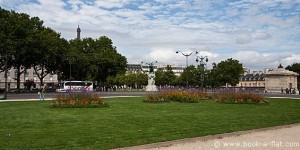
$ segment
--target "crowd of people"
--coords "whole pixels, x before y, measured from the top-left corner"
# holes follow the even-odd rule
[[[296,94],[296,89],[294,88],[289,88],[291,89],[287,88],[285,89],[281,88],[281,94]],[[298,89],[299,91],[299,95],[300,93],[300,89]]]

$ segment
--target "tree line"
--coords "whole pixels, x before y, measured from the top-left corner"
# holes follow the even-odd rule
[[[43,78],[49,74],[57,74],[60,80],[85,80],[94,81],[103,86],[111,86],[115,85],[120,86],[126,85],[133,88],[141,88],[147,84],[148,76],[142,72],[135,73],[131,72],[126,72],[127,62],[127,58],[118,52],[111,39],[106,36],[101,36],[96,39],[88,38],[67,40],[61,37],[59,33],[50,28],[43,25],[43,21],[36,17],[31,17],[24,13],[18,13],[14,11],[5,10],[0,7],[0,73],[13,67],[17,70],[16,75],[17,85],[17,89],[20,89],[20,77],[28,68],[33,68],[37,76],[40,80],[40,84],[43,84]],[[176,76],[172,70],[171,66],[167,66],[166,70],[160,69],[156,70],[156,86],[185,86],[194,87],[202,85],[205,87],[219,87],[228,84],[234,86],[239,83],[239,78],[243,70],[242,64],[237,60],[231,58],[214,64],[212,70],[205,70],[203,65],[196,66],[192,65],[187,67],[180,76]],[[285,68],[300,74],[300,64],[296,63]]]
[[[109,76],[115,76],[120,73],[125,73],[126,69],[127,61],[126,57],[121,55],[113,44],[112,40],[105,36],[101,36],[97,39],[85,38],[81,40],[75,39],[69,41],[61,37],[60,33],[57,32],[50,28],[43,25],[43,21],[36,17],[31,17],[24,13],[18,13],[14,11],[10,11],[0,8],[0,71],[3,72],[11,68],[15,68],[16,70],[17,89],[20,90],[20,77],[28,68],[33,68],[42,85],[44,77],[49,74],[56,74],[59,76],[59,80],[88,80],[97,81],[100,83],[104,83]]]
[[[244,73],[243,72],[243,68],[241,63],[237,60],[231,58],[216,64],[215,63],[211,70],[207,70],[200,65],[197,66],[191,65],[184,69],[180,76],[176,76],[171,66],[167,65],[165,69],[159,67],[155,73],[156,77],[155,78],[155,84],[160,87],[166,87],[164,86],[171,87],[200,87],[202,83],[201,76],[202,74],[203,78],[203,87],[212,87],[212,88],[224,86],[227,84],[233,85],[234,86],[239,83],[240,74]],[[119,74],[115,77],[111,77],[109,81],[110,85],[122,86],[125,85],[132,88],[143,88],[143,86],[147,85],[148,76],[141,71],[137,73],[135,72],[131,72],[124,74]]]

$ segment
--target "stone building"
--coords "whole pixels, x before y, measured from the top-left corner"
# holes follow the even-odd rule
[[[249,70],[245,70],[243,75],[240,76],[240,80],[236,87],[245,88],[256,88],[267,89],[268,92],[275,93],[281,93],[283,88],[285,94],[285,92],[287,88],[290,92],[292,90],[290,89],[295,89],[296,92],[298,88],[297,85],[297,80],[298,74],[294,72],[287,70],[282,67],[282,65],[279,65],[278,68],[274,69],[269,69],[263,72],[264,71],[253,71],[253,73],[248,73],[250,72]]]
[[[25,73],[21,74],[20,79],[20,88],[23,89],[24,87],[24,82],[28,81],[32,81],[34,82],[34,86],[33,87],[39,88],[40,86],[40,80],[35,72],[33,68],[32,68],[25,70]],[[10,91],[17,88],[17,79],[16,81],[17,75],[17,70],[13,68],[12,68],[8,70],[7,75],[7,90]],[[44,84],[49,85],[54,85],[58,84],[57,74],[48,74],[44,79]],[[6,73],[2,72],[0,74],[0,89],[5,89],[5,74]]]
[[[265,86],[265,74],[261,71],[253,71],[253,73],[248,73],[248,72],[243,74],[243,75],[240,76],[240,80],[238,85],[237,86],[237,87],[250,88],[264,88]]]
[[[127,64],[127,69],[126,67],[127,72],[131,72],[135,73],[140,72],[148,73],[149,71],[149,67],[148,65],[138,64]],[[184,68],[184,67],[174,65],[169,65],[170,66],[171,66],[172,70],[176,76],[178,76],[183,72]],[[166,71],[168,65],[159,65],[159,66],[154,65],[153,68],[154,66],[154,72],[158,71],[156,70],[159,69],[163,69],[161,70]]]
[[[291,91],[291,89],[295,89],[296,90],[298,89],[297,84],[297,78],[299,74],[295,73],[296,72],[289,71],[285,69],[280,65],[278,68],[271,70],[265,73],[265,90],[266,88],[269,92],[276,93],[281,93],[282,89],[284,90],[287,89]]]

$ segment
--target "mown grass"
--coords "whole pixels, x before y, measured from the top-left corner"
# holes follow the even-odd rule
[[[104,149],[109,149],[150,143],[164,141],[222,133],[288,124],[296,123],[300,122],[300,100],[276,99],[271,99],[269,105],[229,104],[222,104],[207,100],[200,101],[199,103],[178,103],[174,102],[153,104],[154,103],[143,103],[144,97],[137,97],[133,98],[121,98],[105,99],[110,105],[110,107],[102,108],[50,108],[50,102],[8,102],[0,103],[0,149]]]

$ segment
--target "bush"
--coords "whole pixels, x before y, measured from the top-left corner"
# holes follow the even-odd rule
[[[224,103],[239,104],[266,104],[270,103],[264,98],[264,96],[257,94],[250,93],[232,92],[220,92],[222,93],[218,93],[213,96],[216,101],[220,103]]]
[[[108,104],[103,102],[102,97],[101,99],[98,95],[89,93],[75,93],[77,94],[65,95],[61,95],[57,96],[51,104],[51,107],[56,108],[89,108],[102,107],[106,107],[110,106]]]
[[[159,103],[166,102],[170,102],[170,99],[167,99],[165,95],[161,93],[148,93],[146,99],[145,98],[144,102],[153,103]]]
[[[153,103],[160,102],[165,102],[174,101],[184,103],[195,103],[199,102],[199,100],[205,99],[207,98],[207,94],[200,91],[192,91],[192,92],[176,90],[177,91],[167,91],[156,93],[157,94],[153,93],[147,95],[146,100],[143,101],[146,102],[155,102]]]

